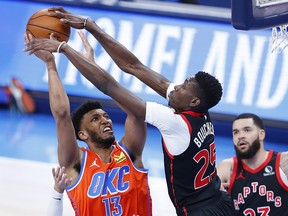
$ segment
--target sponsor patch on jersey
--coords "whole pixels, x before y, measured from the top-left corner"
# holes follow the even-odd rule
[[[125,160],[126,158],[125,154],[122,152],[121,152],[119,156],[115,155],[113,156],[115,161],[115,162],[119,163]]]
[[[263,173],[263,176],[268,176],[275,175],[275,172],[274,172],[272,167],[270,166],[266,166],[265,169],[265,173]]]

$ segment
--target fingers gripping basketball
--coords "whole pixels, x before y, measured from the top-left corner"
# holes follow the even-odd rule
[[[64,41],[68,42],[70,35],[70,26],[61,22],[59,18],[55,17],[49,16],[49,12],[51,12],[47,9],[43,9],[43,10],[38,11],[31,16],[26,26],[26,33],[38,38],[49,38],[51,33],[54,33],[55,38],[60,42]]]

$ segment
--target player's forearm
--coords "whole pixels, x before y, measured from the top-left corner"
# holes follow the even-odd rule
[[[108,34],[101,29],[93,20],[89,19],[88,20],[86,29],[95,37],[95,38],[102,46],[110,56],[120,69],[127,73],[131,73],[132,75],[136,75],[133,70],[130,70],[131,66],[133,69],[136,65],[140,63],[140,62],[136,56],[124,46]]]
[[[50,108],[53,115],[55,119],[57,119],[64,116],[64,115],[69,116],[70,116],[69,100],[67,95],[61,82],[57,71],[56,69],[55,62],[54,65],[53,64],[47,64],[48,74],[49,94],[49,98]]]
[[[136,56],[124,46],[102,30],[93,20],[89,20],[87,24],[87,29],[97,40],[103,47],[120,69],[127,73],[128,73],[136,77],[154,90],[159,94],[165,98],[167,88],[169,85],[170,81],[160,74],[154,71],[142,64]]]
[[[144,102],[121,86],[108,72],[103,69],[97,64],[90,61],[78,52],[68,45],[65,45],[62,50],[62,52],[72,63],[80,72],[83,76],[89,80],[92,84],[102,92],[115,100],[126,113],[132,113],[137,116],[142,115],[144,121],[145,106]]]
[[[90,61],[82,55],[67,44],[62,48],[62,52],[70,61],[80,72],[83,76],[89,80],[92,84],[105,94],[108,94],[107,89],[108,84],[110,84],[115,81],[111,75],[105,71],[98,65],[97,64]]]

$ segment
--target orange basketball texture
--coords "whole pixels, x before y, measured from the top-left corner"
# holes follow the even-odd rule
[[[59,18],[50,16],[48,15],[50,11],[48,9],[45,9],[38,11],[31,16],[26,26],[26,33],[31,35],[37,38],[49,38],[51,33],[54,33],[55,38],[60,42],[64,41],[68,42],[70,35],[70,26],[61,22]]]

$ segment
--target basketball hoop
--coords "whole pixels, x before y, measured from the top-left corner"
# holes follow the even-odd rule
[[[274,52],[279,53],[283,51],[288,45],[288,0],[231,0],[231,22],[234,28],[238,30],[249,30],[268,29],[272,29],[272,33],[271,38],[269,43],[269,47],[272,53]]]
[[[272,29],[272,33],[269,45],[271,52],[281,53],[288,45],[288,31],[287,33],[288,27],[288,23],[287,25],[283,25],[274,27]]]

